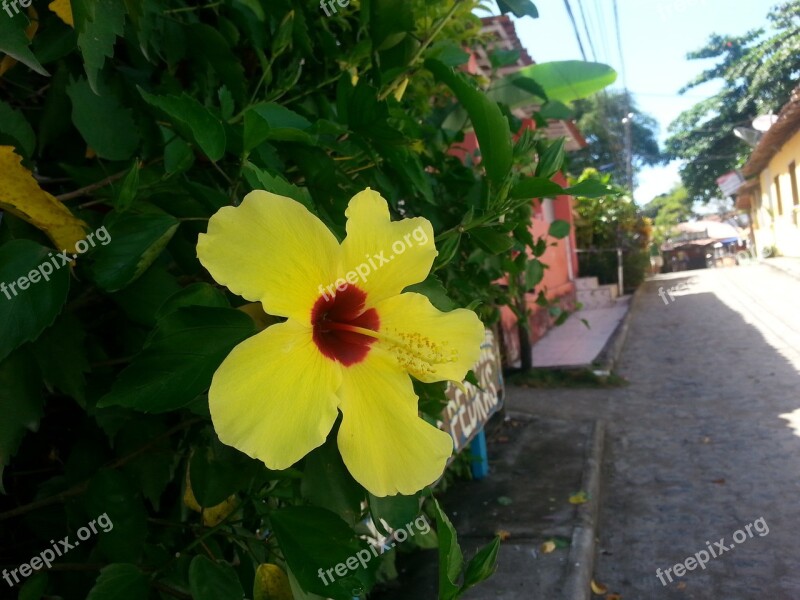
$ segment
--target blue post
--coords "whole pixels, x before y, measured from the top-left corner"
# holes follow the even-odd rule
[[[474,479],[479,480],[485,478],[489,472],[488,456],[485,430],[482,429],[473,440],[470,445],[470,452],[473,460],[472,465],[472,474]]]

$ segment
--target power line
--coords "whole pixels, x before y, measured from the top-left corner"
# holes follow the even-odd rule
[[[589,29],[585,11],[584,12],[583,0],[578,0],[578,4],[581,16],[583,23],[586,36],[588,42],[592,53],[593,60],[597,63],[597,54],[595,50],[594,44],[591,37]]]
[[[587,61],[587,57],[584,49],[577,23],[570,4],[569,0],[563,0],[574,31],[574,33],[578,43],[580,51],[584,61]]]
[[[622,72],[623,87],[627,90],[626,75],[625,64],[622,45],[618,5],[618,0],[613,0],[613,10],[616,33],[616,37],[620,61],[621,72]]]
[[[594,9],[597,19],[597,24],[598,36],[600,40],[603,52],[602,56],[605,63],[610,62],[610,53],[608,49],[606,22],[604,17],[604,13],[601,8],[600,0],[594,0]]]

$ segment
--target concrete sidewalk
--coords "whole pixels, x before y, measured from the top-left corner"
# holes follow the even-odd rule
[[[604,424],[590,419],[560,419],[534,416],[521,411],[511,411],[504,420],[492,424],[488,438],[491,472],[485,480],[458,482],[439,499],[455,527],[467,562],[478,550],[501,532],[507,537],[500,547],[497,572],[486,582],[468,591],[462,598],[466,600],[515,600],[532,598],[589,600],[593,557]],[[398,557],[399,579],[392,590],[369,597],[384,600],[435,599],[438,582],[438,559],[435,549]],[[531,396],[546,394],[546,390],[511,388],[513,403],[522,407],[531,402]],[[587,492],[590,501],[576,505],[569,502],[570,497],[581,491]],[[542,552],[542,543],[552,540],[557,546],[552,552]]]
[[[540,340],[532,348],[534,368],[591,368],[599,358],[630,309],[631,297],[627,296],[617,299],[613,307],[581,310],[570,316],[564,324],[553,328]],[[589,324],[588,328],[583,319]]]
[[[800,258],[788,257],[775,257],[760,261],[760,263],[794,277],[800,280]]]

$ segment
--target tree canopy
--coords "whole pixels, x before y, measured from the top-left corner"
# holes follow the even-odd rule
[[[734,135],[734,127],[750,127],[753,119],[760,115],[778,111],[788,100],[800,73],[800,1],[794,0],[775,6],[769,14],[770,29],[756,29],[739,36],[713,34],[705,46],[687,55],[689,59],[717,59],[717,63],[687,84],[680,92],[687,91],[707,82],[722,81],[722,88],[718,93],[683,112],[669,127],[670,136],[666,144],[666,150],[670,158],[686,161],[681,170],[681,178],[689,193],[705,201],[719,195],[715,179],[728,172],[743,165],[749,155],[750,147]]]
[[[597,168],[612,175],[612,179],[617,183],[627,182],[627,174],[624,118],[629,113],[633,113],[631,120],[631,142],[634,180],[641,167],[657,165],[664,161],[657,141],[658,123],[654,118],[640,111],[630,93],[625,91],[611,91],[574,102],[578,126],[589,143],[587,147],[571,154],[571,170],[576,173],[588,168]]]

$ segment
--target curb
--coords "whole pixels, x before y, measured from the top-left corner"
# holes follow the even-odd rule
[[[616,365],[627,338],[630,322],[639,302],[639,300],[643,292],[646,282],[643,282],[634,293],[630,301],[629,307],[625,315],[616,328],[594,362],[592,368],[611,372]]]
[[[800,279],[800,273],[780,266],[776,264],[768,259],[763,259],[758,261],[758,264],[768,266],[768,267],[785,275],[792,277],[796,279]]]
[[[575,568],[570,571],[565,583],[563,599],[568,600],[589,600],[591,596],[591,580],[593,575],[595,543],[600,492],[600,479],[606,427],[604,421],[595,421],[592,428],[591,441],[583,474],[582,481],[583,490],[589,495],[590,500],[577,508],[577,524],[573,533],[568,558],[569,563]]]

